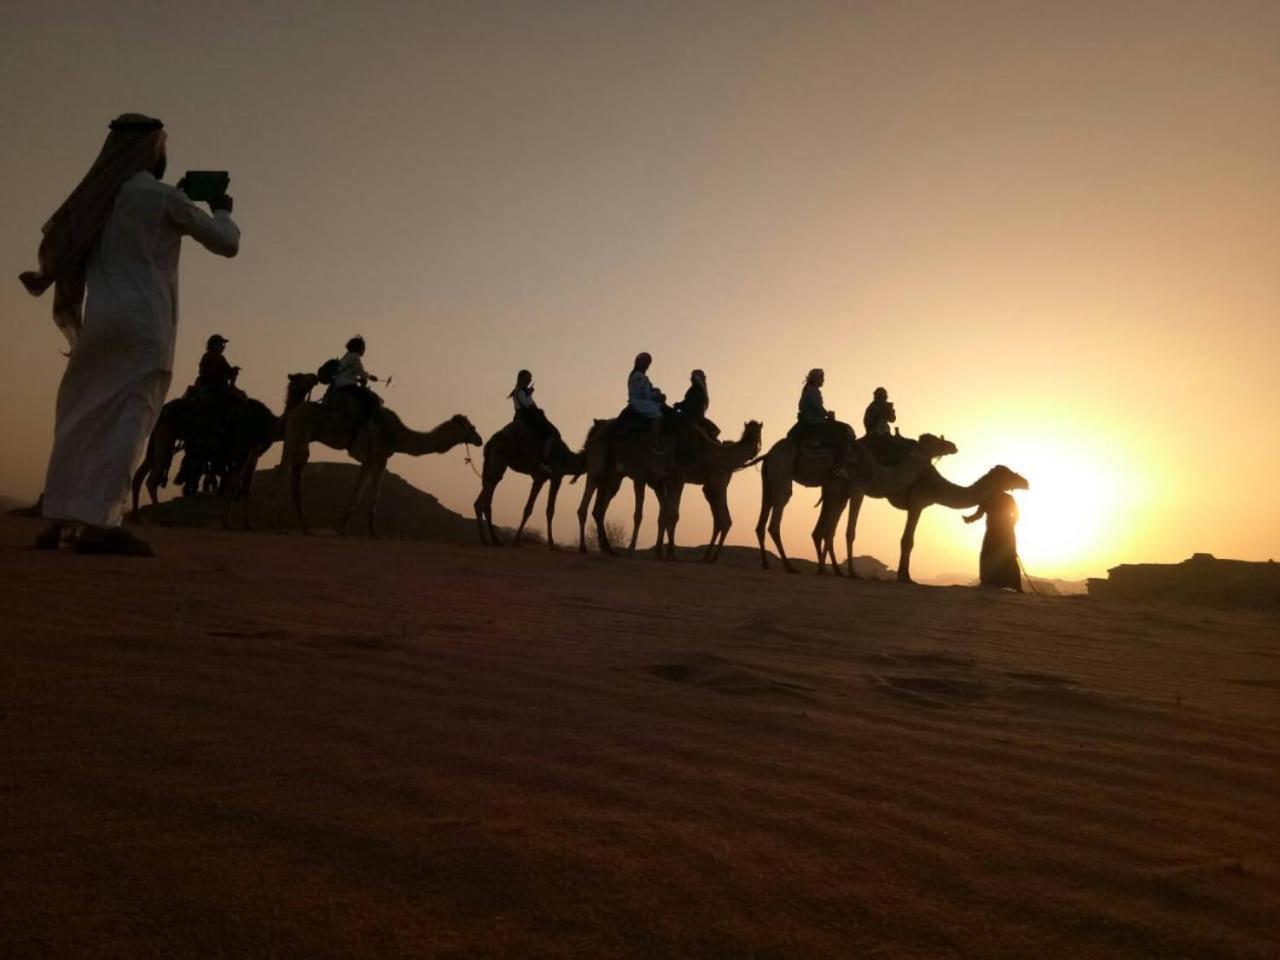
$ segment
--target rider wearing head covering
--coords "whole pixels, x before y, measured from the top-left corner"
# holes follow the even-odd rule
[[[526,369],[519,370],[515,386],[508,396],[513,402],[514,414],[513,418],[515,422],[524,426],[535,436],[542,440],[541,458],[544,469],[549,469],[549,461],[556,442],[560,439],[560,433],[533,399],[534,387],[532,373]]]
[[[888,436],[892,433],[890,425],[896,421],[896,414],[893,404],[889,401],[887,391],[884,387],[878,387],[874,392],[872,401],[865,410],[863,422],[866,436]]]
[[[717,439],[721,432],[719,427],[705,416],[709,405],[709,394],[705,373],[700,369],[696,369],[691,372],[690,385],[685,394],[683,399],[672,406],[672,410],[686,421],[695,425],[705,434],[712,439]]]
[[[825,372],[820,368],[814,368],[807,374],[798,405],[797,423],[787,435],[794,439],[812,439],[835,451],[835,472],[841,476],[846,475],[848,462],[852,457],[855,435],[852,427],[841,421],[836,420],[834,412],[825,408],[821,389],[825,382]]]
[[[628,410],[649,423],[654,449],[660,451],[662,443],[663,405],[666,399],[662,392],[653,386],[646,374],[653,360],[649,353],[641,352],[636,356],[633,367],[628,379]]]

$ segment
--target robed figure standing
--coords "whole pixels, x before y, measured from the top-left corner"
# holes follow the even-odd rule
[[[212,216],[200,209],[178,188],[161,182],[167,160],[162,122],[139,114],[126,114],[113,121],[106,141],[91,170],[46,224],[39,252],[39,270],[22,274],[23,285],[35,296],[54,286],[53,318],[70,343],[69,359],[58,390],[54,442],[47,472],[42,511],[52,524],[37,540],[38,547],[56,548],[69,529],[77,531],[77,551],[150,555],[150,547],[121,528],[132,472],[140,460],[167,393],[172,375],[178,318],[177,279],[181,239],[189,235],[211,251],[230,258],[238,252],[240,231],[231,218],[231,198],[211,200]]]

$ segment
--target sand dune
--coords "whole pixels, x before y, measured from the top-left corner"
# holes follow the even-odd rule
[[[127,561],[30,552],[34,521],[0,520],[0,590],[8,628],[1,643],[0,956],[144,956],[734,957],[1273,957],[1279,932],[1280,636],[1275,618],[1255,613],[791,577],[739,568],[416,543],[154,529],[161,561]]]

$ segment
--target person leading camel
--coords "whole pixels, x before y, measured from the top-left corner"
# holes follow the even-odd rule
[[[853,428],[848,424],[836,419],[834,411],[828,411],[825,407],[821,390],[826,381],[823,369],[816,368],[808,372],[798,405],[797,422],[788,435],[792,439],[814,440],[833,449],[835,456],[834,476],[848,478],[848,467],[856,437]]]
[[[346,343],[346,352],[339,362],[338,369],[324,397],[325,402],[346,406],[354,412],[348,447],[354,444],[361,428],[382,406],[381,400],[368,387],[368,382],[377,382],[379,378],[365,370],[363,363],[363,357],[367,348],[363,337],[357,334]]]
[[[20,280],[34,297],[54,287],[53,318],[71,345],[69,358],[58,389],[54,441],[44,487],[43,514],[51,522],[35,543],[39,549],[57,549],[65,532],[79,528],[74,548],[80,552],[151,556],[151,547],[121,527],[134,467],[140,462],[171,382],[178,321],[177,274],[182,238],[190,236],[213,253],[232,258],[239,250],[240,230],[231,218],[232,199],[225,195],[209,201],[212,215],[203,212],[180,188],[160,182],[166,167],[166,135],[161,120],[130,112],[115,119],[98,157],[81,182],[45,224],[38,254],[39,270],[22,273]]]
[[[649,353],[642,352],[636,356],[632,371],[628,379],[628,411],[648,424],[651,437],[651,444],[655,453],[661,454],[663,450],[662,438],[664,394],[653,385],[646,374],[653,360]]]
[[[701,428],[711,439],[717,439],[721,433],[719,427],[707,418],[706,413],[709,406],[709,396],[705,373],[698,368],[691,372],[691,383],[683,399],[673,406],[673,410]]]
[[[518,372],[516,385],[508,396],[513,401],[514,413],[514,420],[525,427],[536,437],[542,439],[541,458],[541,465],[545,472],[551,473],[549,464],[554,446],[561,438],[560,432],[549,420],[533,398],[534,387],[532,373],[525,368]]]
[[[1015,529],[1019,514],[1016,502],[1012,496],[1005,492],[997,492],[982,503],[977,511],[962,518],[966,524],[970,524],[986,516],[986,528],[980,554],[980,582],[984,587],[999,588],[1009,588],[1021,593],[1022,587],[1018,558]]]

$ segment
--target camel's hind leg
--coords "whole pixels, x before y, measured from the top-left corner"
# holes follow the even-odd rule
[[[579,553],[587,553],[585,529],[593,497],[596,493],[597,485],[591,474],[587,474],[582,497],[577,512],[579,527]]]
[[[675,532],[679,518],[679,510],[683,492],[683,484],[678,481],[669,480],[661,491],[662,512],[665,516],[660,516],[659,549],[662,545],[662,539],[665,531],[666,545],[665,557],[672,560],[676,559],[675,548]]]
[[[546,501],[546,539],[548,548],[552,550],[556,549],[553,533],[553,521],[558,494],[563,478],[560,474],[551,478]]]
[[[849,504],[849,513],[847,521],[845,538],[846,552],[846,572],[851,579],[861,579],[855,568],[854,562],[853,547],[860,510],[864,499],[862,493],[856,493],[851,496]]]
[[[506,465],[496,454],[492,458],[486,449],[481,474],[482,488],[474,503],[474,508],[479,536],[482,544],[502,547],[503,543],[492,521],[492,501],[497,487],[506,473]]]
[[[598,543],[601,551],[610,556],[616,555],[608,536],[605,526],[605,520],[608,508],[620,488],[621,476],[611,475],[600,484],[597,491],[592,516],[596,526]]]
[[[712,562],[718,561],[732,525],[732,515],[728,506],[727,495],[727,485],[717,489],[717,506],[720,517],[718,521],[720,532],[718,541],[715,545],[715,551],[711,558]]]
[[[260,454],[254,454],[247,463],[242,478],[241,490],[242,526],[243,530],[247,532],[253,529],[251,517],[251,494],[254,476],[257,469]]]
[[[769,486],[766,461],[761,470],[761,487],[762,491],[761,506],[756,529],[756,533],[760,554],[761,565],[764,570],[770,569],[765,539],[765,532],[772,513],[773,507]]]
[[[644,482],[638,479],[633,479],[634,500],[633,521],[633,527],[627,552],[634,553],[637,544],[639,532],[643,517],[643,511],[646,492],[646,486]],[[659,531],[659,540],[654,549],[660,549],[661,543],[661,531]]]
[[[523,510],[521,521],[513,539],[512,547],[518,547],[522,540],[524,530],[531,515],[538,496],[546,482],[546,478],[542,476],[535,476],[532,482],[529,495]]]

